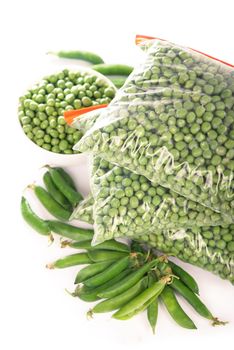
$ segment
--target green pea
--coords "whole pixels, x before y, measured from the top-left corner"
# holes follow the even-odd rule
[[[51,145],[46,143],[43,143],[42,148],[44,148],[46,150],[50,151],[51,149]]]
[[[228,251],[230,252],[234,252],[234,242],[232,241],[230,242],[228,242],[227,247]]]
[[[214,155],[211,160],[211,164],[215,166],[216,166],[221,163],[221,159],[222,160],[220,156],[218,155]]]
[[[88,97],[84,96],[83,98],[82,96],[81,102],[82,100],[82,104],[86,107],[93,105],[92,104],[92,100]]]
[[[58,145],[60,150],[63,151],[67,149],[68,147],[68,142],[66,140],[62,140],[58,143],[60,144]]]
[[[190,129],[190,130],[192,134],[196,134],[200,129],[200,128],[199,124],[195,123],[193,123]]]
[[[132,197],[133,195],[133,191],[131,187],[126,187],[125,190],[125,195],[128,197]]]
[[[132,196],[130,199],[130,207],[135,208],[137,208],[139,204],[139,201],[137,197],[136,196]]]

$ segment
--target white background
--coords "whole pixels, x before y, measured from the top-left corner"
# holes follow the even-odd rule
[[[99,53],[108,62],[120,62],[135,65],[142,57],[139,49],[134,46],[135,33],[161,37],[185,45],[192,47],[233,63],[234,59],[233,30],[233,1],[198,0],[194,1],[152,1],[148,0],[136,1],[119,0],[79,1],[43,1],[1,1],[0,9],[1,43],[0,49],[1,91],[0,99],[1,103],[1,164],[0,201],[1,205],[0,276],[0,315],[1,325],[0,348],[5,350],[16,349],[33,350],[90,348],[95,349],[141,349],[152,348],[195,349],[199,347],[217,349],[222,347],[233,348],[234,316],[234,290],[231,284],[201,269],[186,265],[186,269],[194,274],[199,283],[202,298],[213,312],[221,318],[230,322],[227,326],[212,328],[206,320],[199,317],[187,304],[183,304],[198,326],[198,331],[191,331],[180,328],[170,319],[165,310],[160,309],[156,336],[152,335],[144,314],[130,321],[122,322],[111,320],[108,314],[95,316],[94,320],[89,321],[84,317],[89,305],[72,298],[63,289],[73,289],[72,284],[77,268],[50,272],[44,268],[45,264],[68,252],[59,250],[59,241],[49,248],[46,240],[30,230],[21,219],[19,212],[19,202],[23,188],[40,175],[39,168],[51,159],[25,139],[19,128],[17,120],[17,98],[29,84],[49,70],[59,67],[60,63],[56,59],[48,58],[45,54],[48,50],[71,49],[86,49]],[[77,177],[78,186],[85,195],[88,190],[85,159],[81,158],[76,167],[69,168]]]

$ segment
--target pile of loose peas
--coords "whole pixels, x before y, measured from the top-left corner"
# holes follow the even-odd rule
[[[94,105],[107,104],[111,101],[115,94],[115,89],[109,81],[103,77],[99,76],[94,72],[86,71],[71,71],[65,68],[63,71],[45,77],[40,82],[36,84],[30,89],[20,98],[19,109],[19,119],[24,132],[34,143],[46,150],[58,153],[67,154],[78,153],[72,149],[74,145],[82,136],[83,133],[67,125],[63,115],[65,111],[74,110]]]

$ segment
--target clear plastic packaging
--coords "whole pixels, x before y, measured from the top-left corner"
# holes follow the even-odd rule
[[[124,236],[127,232],[129,236],[141,235],[151,230],[199,226],[215,226],[223,224],[223,219],[222,215],[196,202],[190,200],[162,186],[153,184],[145,177],[132,172],[127,169],[119,167],[97,156],[93,157],[93,165],[91,179],[91,188],[94,198],[94,222],[95,234],[93,242],[97,244],[102,242],[107,239]]]
[[[200,267],[213,273],[220,276],[221,278],[229,280],[234,285],[234,224],[227,226],[205,227],[196,227],[184,229],[158,230],[148,235],[142,235],[138,237],[134,237],[134,239],[146,243],[150,246],[155,248],[169,255],[174,255],[184,261]]]
[[[76,208],[74,210],[70,218],[70,220],[76,219],[87,223],[92,224],[94,223],[93,218],[93,208],[94,200],[92,195],[90,193],[90,195],[80,202]]]
[[[95,203],[96,242],[100,242],[106,239],[112,238],[113,233],[122,235],[126,230],[125,226],[129,226],[129,216],[133,222],[133,231],[140,234],[152,226],[158,228],[167,228],[201,226],[214,226],[223,224],[224,219],[222,215],[186,198],[159,185],[152,184],[148,179],[131,172],[128,170],[114,165],[104,160],[97,156],[94,157],[91,181]],[[100,111],[94,110],[78,117],[73,120],[72,126],[85,132],[91,128],[100,115]],[[134,198],[129,201],[133,202],[137,200],[137,209],[132,208],[125,198],[120,198],[121,194],[121,190],[125,191],[127,186],[128,193],[132,193]],[[117,210],[112,208],[112,203],[118,203],[118,200],[120,205],[116,214],[111,218],[107,218],[106,212],[108,208],[112,209],[111,213]],[[83,209],[83,201],[74,212],[75,218],[79,218],[80,214]],[[104,239],[103,232],[106,234]],[[117,180],[115,185],[114,179]],[[136,216],[142,217],[137,219]],[[137,220],[138,224],[134,225]],[[106,196],[102,195],[106,192]],[[91,197],[87,200],[91,201]]]
[[[151,247],[153,247],[169,255],[174,255],[184,261],[200,267],[216,274],[234,284],[234,225],[224,225],[226,226],[201,227],[170,229],[158,230],[160,229],[153,230],[151,233],[147,232],[138,236],[127,231],[123,236],[145,243]],[[93,207],[84,205],[83,211],[83,215],[89,218]],[[84,202],[92,200],[91,194]],[[77,215],[77,219],[82,220],[81,216]],[[81,202],[80,207],[83,206]]]
[[[151,181],[171,190],[185,197],[223,214],[226,218],[223,222],[233,222],[234,212],[233,188],[234,150],[234,67],[197,52],[165,41],[152,40],[146,48],[146,55],[144,63],[134,70],[109,106],[101,112],[100,116],[74,148],[79,151],[96,153],[104,159],[146,177]]]

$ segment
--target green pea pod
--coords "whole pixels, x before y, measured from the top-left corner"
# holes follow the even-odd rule
[[[51,231],[49,227],[47,222],[43,220],[38,216],[34,213],[25,197],[22,197],[21,200],[21,212],[22,216],[29,226],[31,226],[34,230],[43,235],[48,236],[51,234]]]
[[[147,310],[147,318],[153,332],[153,334],[155,334],[155,330],[157,322],[158,314],[158,298],[154,298],[152,302],[148,305]],[[154,282],[154,278],[150,275],[149,274],[148,281],[148,286],[152,286],[152,285]]]
[[[57,187],[63,194],[66,197],[73,207],[75,207],[83,198],[81,194],[73,189],[67,182],[63,176],[60,174],[62,173],[55,168],[53,168],[49,167],[49,171],[51,175],[53,181]]]
[[[198,297],[198,296],[191,291],[184,283],[176,279],[175,278],[171,284],[171,287],[181,294],[198,313],[199,314],[205,318],[209,319],[209,320],[213,321],[213,325],[225,324],[225,322],[220,321],[215,317],[212,314],[208,309]]]
[[[168,282],[168,278],[165,278],[165,277],[158,281],[153,283],[151,287],[149,287],[137,296],[134,298],[127,304],[121,308],[115,313],[111,316],[114,318],[124,317],[134,312],[138,312],[139,309],[145,304],[153,298],[157,298],[161,293]]]
[[[127,314],[123,316],[118,316],[118,319],[116,316],[115,318],[119,320],[128,320],[135,316],[144,311],[148,308],[150,304],[154,302],[155,298],[156,297],[153,297],[151,298],[145,303],[140,307],[134,311]]]
[[[43,181],[46,188],[50,195],[65,209],[69,210],[70,211],[72,209],[70,204],[66,197],[61,193],[53,182],[52,178],[49,172],[48,171],[44,174],[43,179]]]
[[[89,251],[88,250],[88,255],[93,262],[97,262],[111,260],[116,260],[126,256],[128,254],[124,252],[113,251],[101,250],[97,250],[91,251],[93,250]]]
[[[114,262],[111,261],[106,261],[102,262],[94,263],[85,267],[78,272],[76,276],[75,283],[76,284],[80,283],[88,279],[89,278],[94,276],[105,270]]]
[[[163,302],[163,303],[171,316],[181,327],[189,329],[196,329],[196,327],[192,320],[191,320],[181,307],[177,300],[177,299],[173,291],[170,287],[166,286],[160,296]]]
[[[153,334],[155,334],[155,330],[157,322],[158,314],[158,298],[153,298],[153,299],[149,305],[148,304],[147,311],[147,318],[153,332]]]
[[[93,307],[92,312],[95,313],[100,313],[109,312],[117,309],[123,306],[133,298],[146,289],[148,283],[148,279],[147,276],[146,276],[129,289],[115,297],[102,301]]]
[[[98,55],[94,53],[86,51],[74,50],[76,51],[64,51],[52,52],[48,52],[48,54],[52,54],[58,56],[59,58],[63,58],[79,60],[85,61],[94,64],[99,64],[104,63],[103,59]]]
[[[69,220],[71,213],[71,211],[69,211],[66,209],[65,209],[56,201],[54,199],[45,189],[40,186],[33,186],[34,192],[37,197],[41,203],[47,210],[50,214],[57,218],[65,221]]]
[[[104,75],[117,75],[128,76],[133,71],[133,67],[131,66],[120,64],[99,64],[92,66],[92,69]]]
[[[125,291],[131,287],[139,281],[149,270],[157,265],[158,261],[158,259],[154,259],[153,261],[147,263],[139,269],[135,271],[129,276],[128,276],[120,282],[122,283],[117,283],[113,285],[112,286],[101,293],[98,295],[102,298],[111,298]]]
[[[69,224],[53,220],[48,220],[47,223],[51,231],[60,235],[67,238],[77,241],[84,241],[89,239],[93,237],[93,235],[94,231],[90,229],[85,229],[70,225]]]
[[[193,277],[186,271],[179,266],[174,263],[175,262],[170,261],[169,264],[171,267],[173,271],[188,288],[192,291],[197,294],[199,294],[199,288],[197,283]]]
[[[111,80],[114,85],[118,88],[120,88],[124,85],[126,80],[126,76],[116,76],[118,77],[106,75],[107,78]]]
[[[125,244],[114,240],[109,240],[94,246],[91,245],[92,240],[86,240],[88,241],[78,242],[72,242],[68,245],[72,248],[80,249],[95,250],[110,250],[122,252],[126,252],[126,253],[130,252],[130,251],[129,247]]]
[[[114,278],[113,278],[102,285],[98,287],[94,288],[89,288],[85,286],[78,288],[78,290],[73,293],[73,295],[78,297],[82,300],[88,302],[100,300],[100,298],[98,295],[98,293],[100,293],[114,284],[121,281],[124,278],[131,273],[132,270],[131,269],[127,269],[123,271],[119,275]]]
[[[84,284],[89,287],[92,288],[99,287],[97,286],[101,285],[106,282],[112,278],[113,278],[124,270],[129,266],[130,258],[129,256],[126,256],[109,266],[105,271],[101,272],[94,276],[84,281]]]
[[[62,168],[58,167],[54,168],[57,170],[67,183],[70,187],[71,187],[76,191],[77,191],[76,186],[73,180],[69,174]]]
[[[73,266],[87,264],[91,264],[92,262],[87,253],[76,253],[78,254],[73,254],[59,259],[55,261],[52,263],[46,265],[46,267],[50,269],[59,268],[65,268]]]

